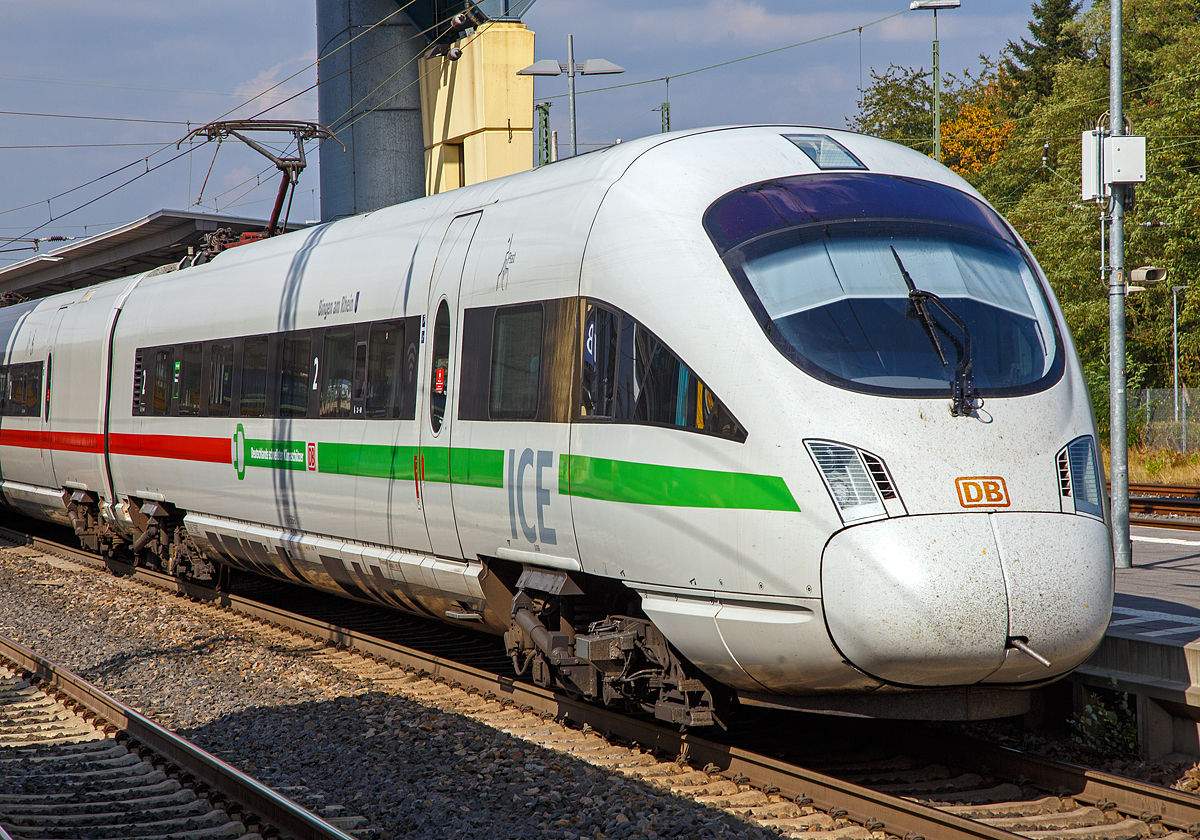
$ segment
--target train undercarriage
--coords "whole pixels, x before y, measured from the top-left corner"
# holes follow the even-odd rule
[[[503,638],[517,676],[528,675],[538,686],[555,687],[588,700],[653,715],[657,719],[683,726],[723,725],[717,710],[736,701],[732,692],[706,678],[678,654],[655,625],[641,614],[638,595],[619,582],[580,573],[524,567],[512,586],[489,587],[489,600],[500,614],[506,598],[511,623]],[[81,545],[107,559],[137,565],[219,588],[228,584],[230,567],[214,561],[192,540],[185,524],[186,512],[165,501],[129,497],[127,513],[137,532],[132,540],[116,531],[102,514],[97,496],[87,491],[69,489],[62,494],[66,511]]]
[[[638,710],[670,723],[686,726],[722,725],[717,705],[733,697],[702,678],[675,650],[650,620],[638,616],[637,596],[621,584],[581,574],[583,586],[568,572],[526,568],[518,580],[511,606],[512,627],[505,635],[506,648],[518,676],[529,672],[535,683],[545,687],[557,686],[587,699]]]

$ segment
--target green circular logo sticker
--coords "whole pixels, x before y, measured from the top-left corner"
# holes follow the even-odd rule
[[[235,434],[232,440],[232,462],[237,474],[239,480],[244,480],[246,468],[246,439],[243,426],[239,423],[236,428]]]

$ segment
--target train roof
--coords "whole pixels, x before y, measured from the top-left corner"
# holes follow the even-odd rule
[[[625,179],[626,187],[636,190],[646,168],[659,170],[653,194],[645,196],[646,202],[677,206],[681,193],[662,189],[663,181],[678,180],[686,194],[708,196],[703,206],[734,188],[784,175],[814,174],[823,171],[790,137],[829,137],[859,161],[865,171],[912,177],[944,183],[984,200],[964,179],[922,153],[878,138],[830,128],[790,125],[761,125],[700,128],[644,137],[546,165],[542,167],[330,222],[319,227],[229,250],[216,259],[224,265],[295,253],[311,241],[331,242],[396,228],[423,229],[438,220],[500,203],[567,195],[580,204],[598,206],[614,184]]]

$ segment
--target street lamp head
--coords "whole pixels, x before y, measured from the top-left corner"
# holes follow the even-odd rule
[[[578,72],[585,75],[616,74],[624,73],[626,69],[604,59],[588,59],[583,62],[582,67]]]
[[[957,8],[961,5],[960,0],[911,0],[909,10],[937,10]]]
[[[552,76],[560,75],[563,70],[558,61],[551,59],[542,59],[527,67],[521,70],[517,71],[517,75]]]

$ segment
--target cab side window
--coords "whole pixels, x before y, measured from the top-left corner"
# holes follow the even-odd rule
[[[699,377],[657,336],[628,316],[588,300],[584,307],[580,402],[581,420],[610,421],[670,427],[718,436],[741,442],[746,439],[745,430]]]

